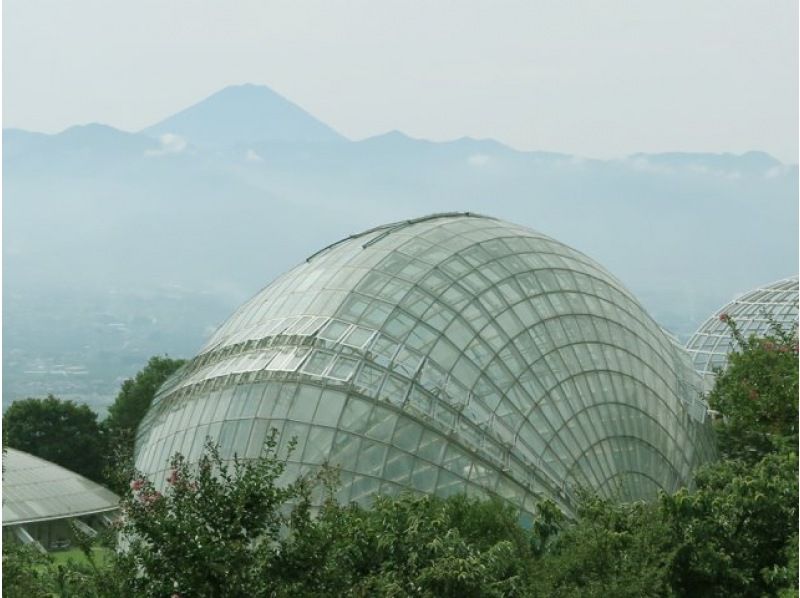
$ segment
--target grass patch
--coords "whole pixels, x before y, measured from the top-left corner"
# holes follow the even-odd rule
[[[49,555],[55,565],[64,564],[70,561],[82,564],[90,564],[85,554],[78,547],[65,550],[50,552]],[[111,555],[111,550],[101,547],[93,547],[92,552],[96,563],[99,565],[105,564]]]

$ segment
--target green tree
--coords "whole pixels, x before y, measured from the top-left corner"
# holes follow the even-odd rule
[[[582,497],[577,519],[566,526],[542,555],[534,564],[529,591],[529,596],[600,597],[657,597],[674,595],[669,581],[674,550],[674,543],[669,524],[656,504],[641,502],[626,504],[618,504],[586,492]]]
[[[797,441],[798,405],[798,365],[797,330],[785,331],[775,324],[769,336],[744,338],[734,321],[724,314],[720,318],[727,323],[736,342],[736,349],[730,355],[728,368],[719,374],[709,398],[711,406],[721,412],[724,418],[715,425],[723,460],[705,467],[696,476],[696,489],[663,497],[662,506],[678,540],[673,585],[679,592],[710,596],[735,596],[790,595],[797,589],[798,453]]]
[[[797,330],[785,331],[773,324],[771,334],[763,338],[754,336],[744,338],[733,320],[724,314],[720,317],[727,324],[736,343],[735,350],[728,355],[728,367],[719,373],[714,387],[709,396],[710,407],[721,412],[723,417],[716,427],[720,450],[725,457],[743,459],[750,463],[755,463],[766,454],[784,447],[797,452],[798,430],[798,357]]]
[[[32,454],[62,466],[96,481],[102,479],[103,456],[103,443],[96,413],[84,404],[78,404],[69,400],[62,400],[50,395],[44,399],[30,398],[13,402],[3,416],[3,427],[8,447],[15,448]]]
[[[105,424],[110,431],[123,430],[130,430],[135,431],[151,404],[158,389],[185,361],[181,359],[172,359],[168,357],[155,356],[150,358],[145,367],[132,378],[125,380],[113,404],[109,407],[108,414]]]
[[[124,516],[119,530],[124,549],[114,554],[111,575],[101,570],[97,574],[113,580],[103,585],[122,595],[167,596],[393,596],[417,595],[433,597],[526,596],[528,581],[527,571],[537,547],[545,545],[547,539],[520,527],[516,510],[497,500],[484,501],[460,495],[444,499],[426,496],[377,497],[371,509],[339,504],[333,498],[337,485],[335,471],[325,468],[312,478],[283,481],[286,461],[277,456],[277,437],[274,430],[260,459],[226,462],[210,443],[196,465],[176,454],[162,492],[135,471],[122,503]],[[545,508],[546,525],[539,525],[545,535],[553,534],[555,515]]]
[[[83,554],[83,559],[73,557],[57,560],[50,554],[42,553],[30,546],[11,540],[3,542],[3,560],[2,581],[3,595],[11,597],[38,598],[50,598],[54,596],[61,598],[117,598],[124,595],[122,585],[110,560],[116,543],[114,534],[104,533],[91,537],[73,526],[73,535]],[[109,557],[100,562],[95,547],[101,542],[108,545],[106,553]]]
[[[48,557],[29,546],[25,546],[13,541],[2,541],[2,594],[8,596],[21,596],[33,598],[45,598],[51,595],[49,591],[48,572],[46,568],[49,563]]]
[[[104,482],[119,495],[125,491],[128,480],[119,473],[128,471],[132,462],[136,430],[151,404],[157,391],[166,380],[186,362],[181,359],[172,359],[168,357],[155,356],[150,358],[146,366],[132,378],[125,380],[114,402],[109,408],[108,416],[102,423],[106,447],[105,453]]]
[[[277,483],[285,468],[285,462],[276,457],[276,436],[274,432],[266,442],[264,455],[258,459],[228,463],[221,458],[215,446],[209,444],[196,466],[190,466],[182,456],[175,455],[163,494],[159,492],[148,479],[135,476],[122,503],[123,517],[120,532],[125,544],[115,561],[116,576],[123,584],[122,595],[153,597],[176,596],[236,597],[274,595],[273,581],[266,571],[283,543],[282,530],[290,529],[296,512],[306,513],[301,517],[308,521],[306,506],[308,499],[307,482],[301,479],[284,486]]]
[[[398,497],[376,497],[372,506],[366,510],[355,505],[343,506],[329,500],[316,519],[296,531],[291,541],[284,546],[271,569],[271,575],[278,579],[279,596],[403,596],[458,597],[525,596],[528,569],[532,555],[530,533],[519,526],[516,511],[498,500],[480,500],[459,495],[444,499],[428,496],[403,495]]]
[[[679,542],[673,569],[673,585],[680,595],[725,596],[756,596],[775,595],[779,590],[796,588],[797,523],[798,519],[798,458],[794,452],[771,453],[754,465],[736,460],[723,461],[707,467],[697,474],[697,489],[691,493],[685,490],[662,498],[662,508]],[[795,554],[794,567],[791,561],[791,554]]]

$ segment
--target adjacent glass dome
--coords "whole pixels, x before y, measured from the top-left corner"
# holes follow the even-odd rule
[[[771,321],[788,331],[798,325],[798,308],[799,302],[798,277],[794,276],[747,292],[721,308],[704,322],[687,343],[687,347],[696,368],[704,378],[706,390],[710,390],[713,385],[715,369],[726,367],[728,353],[735,348],[728,325],[719,319],[722,314],[726,314],[732,318],[746,338],[752,335],[764,336],[770,333]]]
[[[540,497],[549,497],[572,512],[575,485],[584,485],[621,500],[646,498],[690,484],[694,468],[715,455],[705,404],[699,398],[699,379],[686,352],[661,330],[625,288],[603,268],[579,252],[532,230],[491,218],[468,213],[436,215],[379,227],[326,247],[263,289],[218,329],[204,349],[163,386],[137,432],[136,467],[162,484],[171,454],[178,452],[196,459],[207,436],[219,441],[224,456],[257,457],[271,428],[279,429],[284,446],[293,436],[299,440],[286,475],[295,476],[328,461],[341,467],[341,500],[367,502],[372,495],[410,490],[422,493],[496,495],[531,513]]]
[[[118,497],[112,492],[80,475],[55,464],[25,452],[10,448],[6,448],[3,457],[3,503],[2,508],[3,526],[11,526],[78,517],[114,511],[118,508]]]

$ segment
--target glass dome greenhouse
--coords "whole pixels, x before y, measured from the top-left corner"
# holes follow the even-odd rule
[[[665,334],[615,278],[585,255],[532,230],[488,217],[463,213],[438,215],[381,226],[324,248],[261,290],[217,330],[205,347],[161,388],[137,433],[136,467],[160,484],[175,451],[197,459],[207,436],[219,443],[224,457],[258,457],[271,428],[279,430],[282,445],[297,437],[286,474],[293,477],[329,462],[341,468],[340,500],[366,502],[376,493],[393,494],[407,490],[444,496],[461,492],[498,496],[530,514],[540,498],[550,498],[568,512],[574,511],[574,487],[582,485],[619,500],[645,499],[690,483],[695,466],[716,456],[704,404],[699,397],[699,379],[685,350]]]
[[[728,325],[719,318],[725,313],[732,318],[746,339],[750,335],[763,336],[769,334],[773,323],[788,331],[798,325],[798,308],[799,302],[798,277],[794,276],[749,291],[722,307],[704,322],[687,343],[687,347],[696,368],[704,378],[707,391],[713,385],[715,369],[720,369],[726,366],[728,353],[735,348]]]
[[[118,507],[119,498],[107,489],[70,470],[25,452],[7,447],[3,452],[3,494],[2,517],[3,539],[30,544],[46,550],[55,550],[69,547],[72,540],[71,525],[76,525],[83,531],[93,536],[95,529],[109,525]]]

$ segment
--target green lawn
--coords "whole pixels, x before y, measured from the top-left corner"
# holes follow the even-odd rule
[[[80,563],[88,563],[88,559],[79,548],[70,548],[72,549],[50,552],[49,555],[55,564],[63,564],[71,560]],[[98,565],[104,563],[110,553],[108,549],[100,547],[93,547],[92,551],[93,551],[95,557],[95,561]]]

